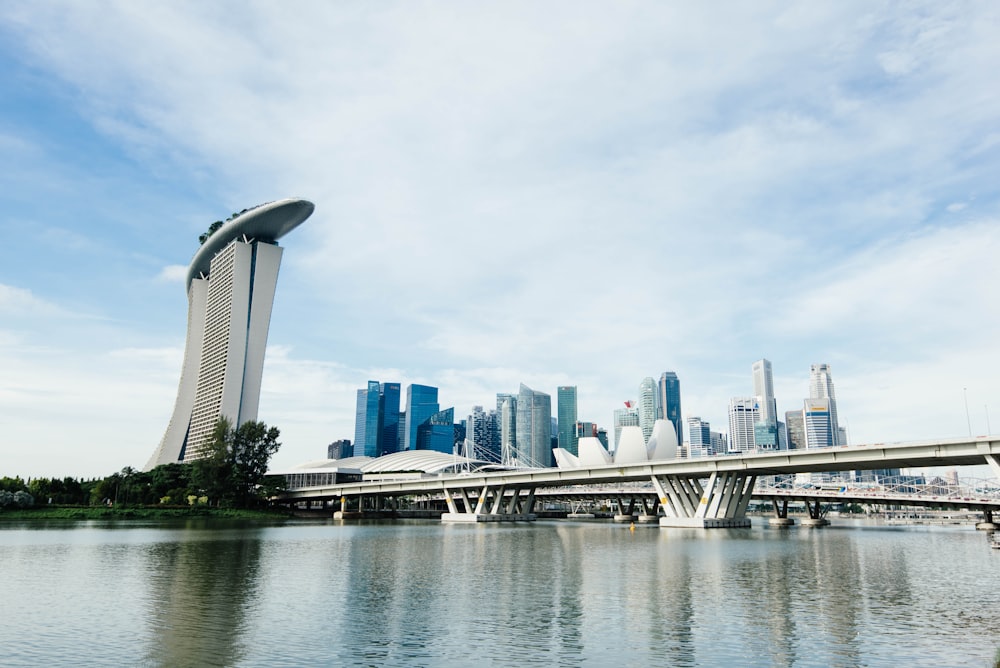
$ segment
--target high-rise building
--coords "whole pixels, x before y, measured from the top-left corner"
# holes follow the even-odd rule
[[[359,456],[376,457],[380,456],[379,440],[380,430],[380,383],[376,381],[368,381],[367,388],[358,390],[356,407],[355,448]]]
[[[380,402],[379,406],[380,426],[380,433],[379,450],[380,456],[390,454],[400,450],[400,436],[399,432],[401,387],[399,383],[381,383],[380,388]]]
[[[726,434],[718,431],[710,431],[713,454],[719,454],[728,452],[728,438]]]
[[[472,412],[468,418],[466,428],[466,438],[475,445],[475,452],[467,455],[474,458],[492,461],[501,461],[500,435],[500,421],[495,410],[485,411],[482,406],[474,406]]]
[[[417,436],[419,427],[427,422],[431,416],[439,412],[440,408],[438,401],[438,388],[430,386],[412,384],[407,387],[406,401],[404,441],[403,450],[414,450],[419,449]]]
[[[327,451],[327,459],[341,459],[353,456],[353,448],[349,439],[340,439],[329,444]]]
[[[595,423],[583,421],[578,421],[575,426],[575,431],[577,439],[587,437],[597,437],[598,433],[598,427]]]
[[[817,448],[836,446],[835,434],[832,425],[831,399],[818,397],[804,400],[803,418],[806,443],[806,448]]]
[[[680,384],[676,373],[672,371],[666,371],[661,374],[658,384],[658,402],[658,418],[668,420],[673,424],[679,444],[683,442],[683,423],[681,409]]]
[[[551,436],[551,398],[548,394],[535,391],[521,383],[516,404],[516,457],[519,464],[528,466],[547,467],[552,465]]]
[[[789,450],[806,448],[806,437],[803,410],[797,411],[787,411],[785,414],[785,427],[787,447]]]
[[[755,448],[755,438],[754,426],[759,420],[759,404],[756,397],[738,397],[730,399],[729,412],[729,437],[728,452],[735,453],[752,452]]]
[[[416,450],[432,450],[449,454],[454,453],[455,440],[454,408],[449,408],[430,415],[427,419],[417,426]]]
[[[179,388],[172,415],[162,440],[145,465],[146,470],[165,464],[198,459],[220,416],[228,418],[235,426],[257,418],[265,349],[282,250],[276,242],[308,218],[314,210],[314,204],[300,199],[283,199],[237,213],[206,238],[188,268],[186,280],[189,307],[186,344]]]
[[[500,425],[501,451],[501,462],[506,466],[513,466],[516,462],[516,438],[517,394],[497,393],[497,412]]]
[[[558,442],[558,446],[565,449],[574,455],[578,455],[578,437],[576,432],[577,416],[577,386],[559,386],[557,390]]]
[[[773,384],[772,363],[766,359],[762,359],[753,363],[752,367],[753,389],[753,395],[759,398],[760,410],[760,422],[776,427],[777,419],[777,410]]]
[[[829,399],[829,419],[832,445],[841,445],[841,433],[838,418],[836,399],[830,365],[823,363],[810,365],[810,399]]]
[[[689,436],[688,447],[689,457],[704,456],[708,456],[715,454],[712,449],[710,423],[701,419],[701,417],[687,417],[687,424]]]
[[[613,413],[613,422],[615,445],[616,452],[620,439],[622,428],[626,426],[639,426],[639,414],[634,402],[630,401],[625,401],[625,408],[616,409]]]
[[[653,425],[656,419],[657,413],[657,390],[656,383],[652,377],[644,377],[640,383],[638,394],[639,398],[638,400],[637,409],[639,420],[639,425],[643,435],[644,441],[648,442],[653,430]]]
[[[399,451],[399,428],[400,414],[399,410],[400,388],[399,383],[381,383],[377,381],[368,381],[367,388],[358,390],[357,395],[355,438],[355,449],[358,455],[377,457]]]

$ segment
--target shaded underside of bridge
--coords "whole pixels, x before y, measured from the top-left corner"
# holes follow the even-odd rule
[[[757,477],[788,474],[895,468],[918,468],[990,465],[1000,474],[1000,439],[980,437],[973,439],[940,440],[888,445],[883,444],[664,461],[570,469],[533,469],[505,472],[449,475],[400,480],[384,479],[326,485],[286,491],[275,500],[287,503],[341,499],[364,496],[399,497],[439,493],[445,496],[450,512],[446,514],[446,521],[476,521],[527,518],[532,512],[536,488],[606,485],[633,482],[650,482],[657,501],[664,514],[660,521],[662,526],[748,526],[744,517]]]

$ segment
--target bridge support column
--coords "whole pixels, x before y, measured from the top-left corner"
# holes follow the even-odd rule
[[[445,523],[468,523],[510,521],[532,521],[536,519],[534,512],[535,494],[535,487],[514,487],[508,491],[502,484],[492,487],[487,484],[480,487],[445,487],[443,491],[448,507],[448,512],[442,514],[441,521]],[[461,504],[456,503],[455,494],[461,500]]]
[[[1000,524],[995,523],[994,520],[993,510],[988,508],[984,508],[983,511],[984,516],[983,521],[976,524],[976,530],[993,531],[1000,529]]]
[[[756,476],[739,472],[713,472],[704,488],[697,477],[674,475],[652,476],[652,481],[665,515],[658,520],[661,527],[725,528],[747,527],[752,526],[745,513],[753,492]]]
[[[772,499],[775,516],[769,519],[769,525],[779,527],[785,527],[794,525],[794,519],[788,518],[788,498],[781,499]]]
[[[802,520],[802,527],[818,527],[830,525],[830,521],[823,516],[820,499],[813,500],[805,499],[805,503],[809,517]]]
[[[658,521],[659,503],[659,499],[655,499],[650,503],[648,499],[642,497],[641,501],[642,511],[636,521],[643,523],[649,523]]]
[[[623,495],[619,495],[616,499],[618,512],[613,516],[613,521],[618,522],[630,522],[634,520],[635,498],[630,498],[627,509],[625,505],[625,499]]]

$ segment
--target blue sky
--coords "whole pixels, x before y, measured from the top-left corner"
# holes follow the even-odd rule
[[[999,373],[1000,195],[1000,11],[993,3],[737,3],[702,7],[654,3],[295,3],[101,2],[0,5],[0,475],[94,476],[145,463],[167,425],[179,378],[187,316],[182,274],[206,225],[253,204],[298,195],[316,203],[315,216],[283,240],[284,254],[269,339],[259,418],[283,430],[276,467],[323,457],[329,441],[353,436],[355,391],[369,379],[432,384],[460,416],[523,383],[554,395],[558,384],[578,385],[580,418],[610,426],[612,410],[636,396],[640,379],[674,369],[681,379],[683,410],[724,428],[729,397],[750,394],[752,361],[772,360],[779,411],[801,408],[811,363],[829,362],[852,443],[985,434],[989,417],[1000,427]]]

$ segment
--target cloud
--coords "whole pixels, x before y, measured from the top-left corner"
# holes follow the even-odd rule
[[[188,267],[184,265],[167,265],[162,269],[157,277],[158,281],[169,283],[183,283],[185,280],[187,275]]]
[[[441,387],[442,404],[462,412],[521,382],[553,394],[556,383],[580,385],[581,414],[607,425],[612,409],[635,394],[640,378],[671,368],[681,375],[684,409],[724,426],[727,398],[749,392],[749,363],[767,355],[784,382],[779,404],[796,407],[811,361],[833,362],[856,431],[885,440],[907,413],[896,398],[910,390],[883,370],[894,364],[928,371],[928,385],[953,386],[938,349],[959,347],[990,359],[983,332],[997,323],[989,305],[997,247],[996,120],[1000,110],[991,75],[1000,65],[994,7],[928,6],[917,12],[864,4],[728,7],[726,22],[702,7],[576,4],[570,17],[562,6],[505,4],[445,7],[392,3],[361,9],[307,2],[294,14],[268,5],[122,4],[10,5],[0,10],[10,63],[42,72],[115,161],[93,149],[86,174],[60,168],[55,138],[21,147],[41,175],[51,166],[61,178],[40,200],[62,202],[77,186],[118,207],[40,213],[26,206],[18,217],[36,225],[0,221],[7,233],[29,229],[31,241],[92,241],[85,254],[51,243],[51,261],[22,245],[8,252],[38,300],[110,317],[108,349],[175,349],[184,332],[185,306],[173,287],[204,223],[261,201],[298,194],[318,204],[313,218],[286,238],[261,405],[284,430],[289,453],[353,434],[354,391],[368,378],[426,382]],[[28,321],[7,340],[47,339]],[[64,279],[70,257],[87,264],[74,281]],[[41,125],[24,135],[43,139],[54,127]],[[862,380],[882,389],[883,399],[858,387]],[[0,309],[26,297],[0,294]],[[964,369],[972,386],[986,371]],[[178,191],[151,192],[169,181]],[[134,275],[157,277],[137,287]],[[4,184],[24,181],[8,170]]]

